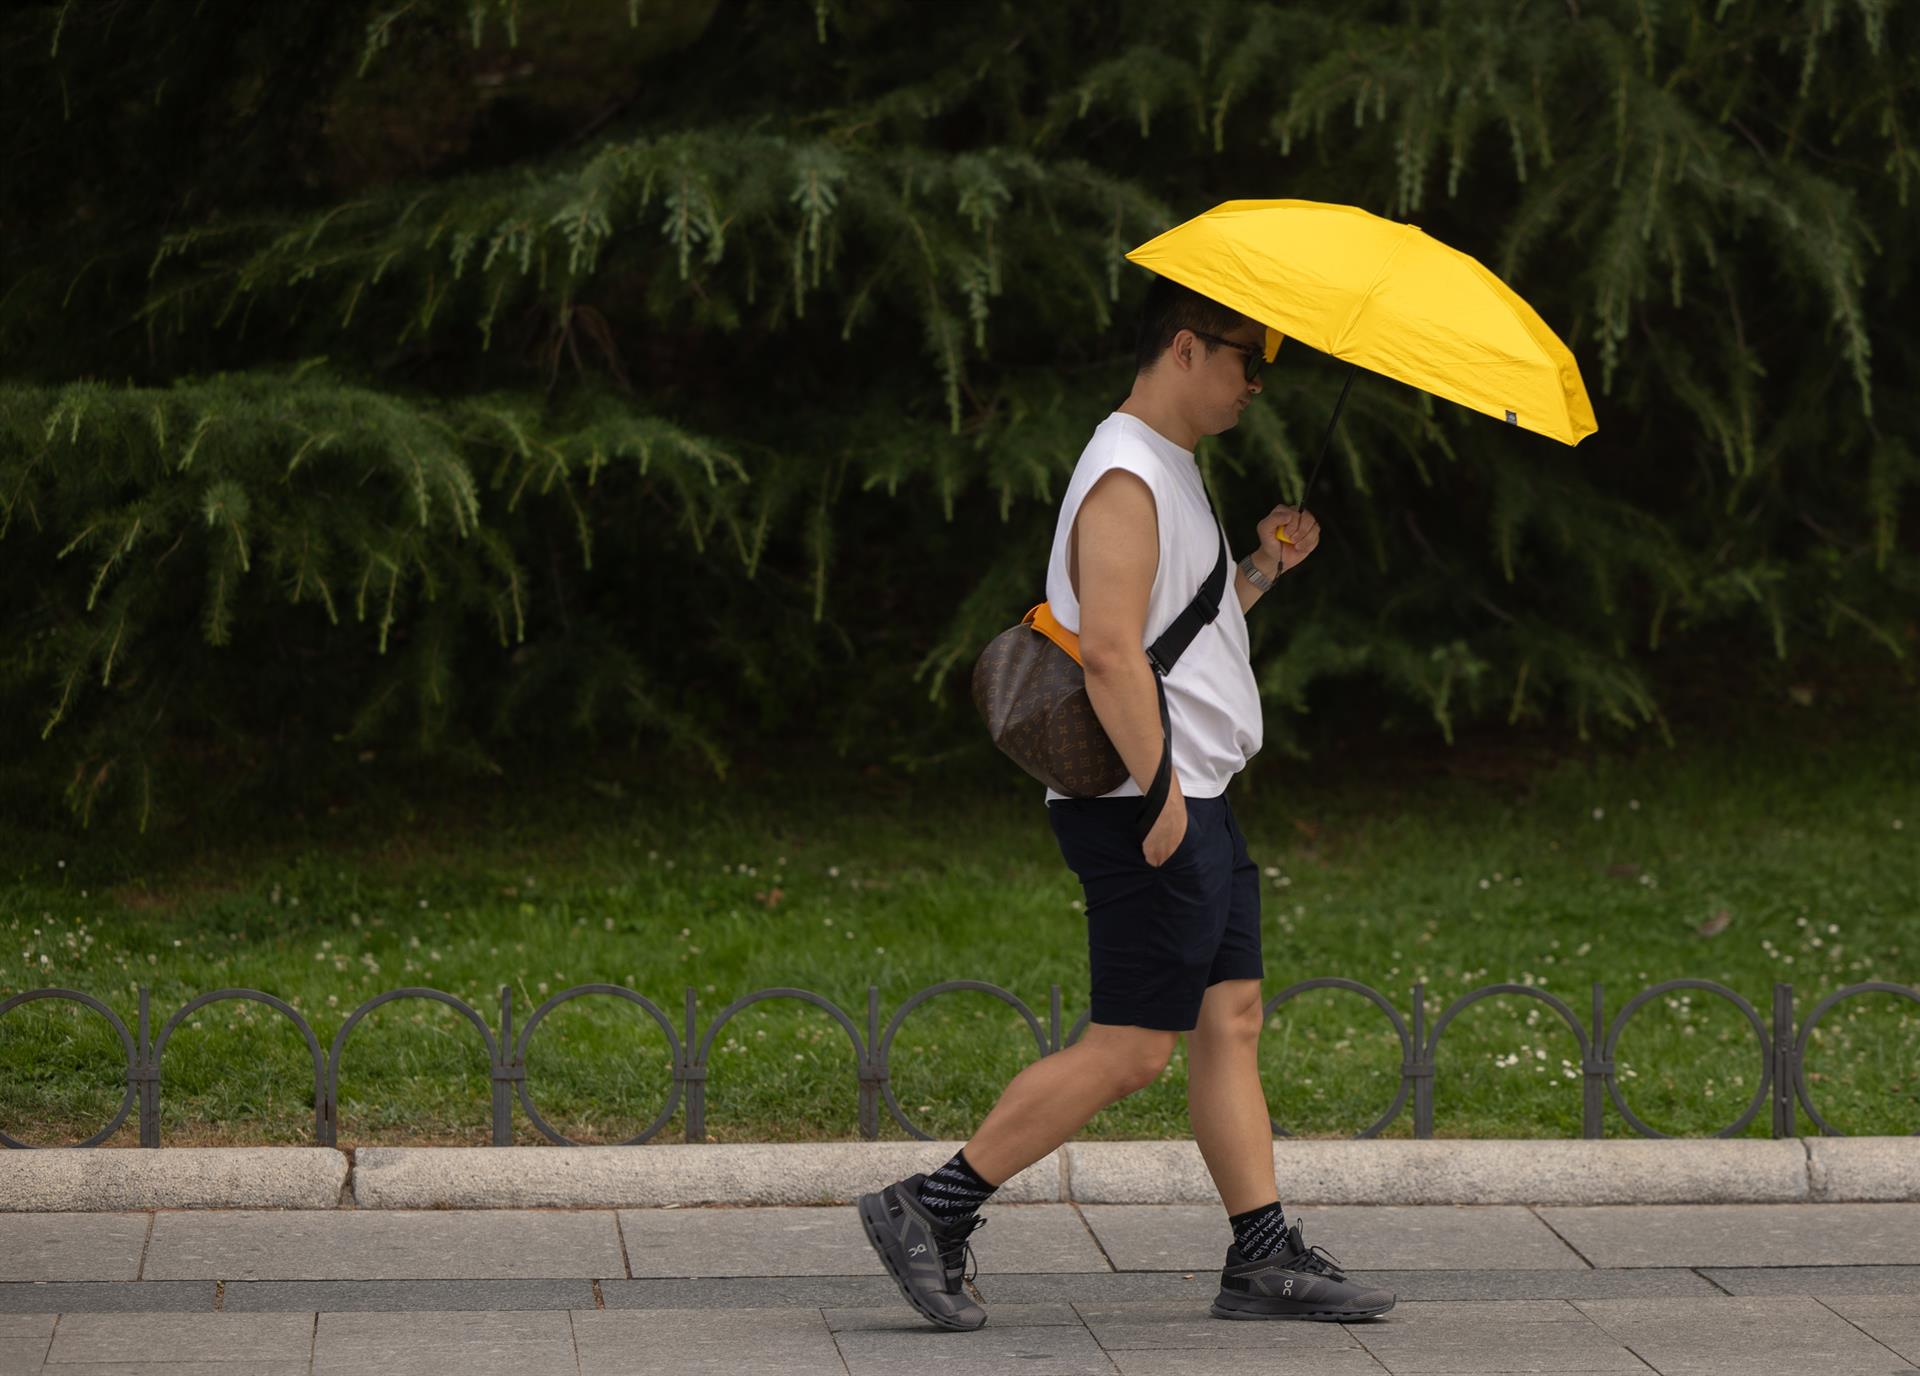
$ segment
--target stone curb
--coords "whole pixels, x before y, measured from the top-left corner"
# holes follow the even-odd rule
[[[349,1175],[347,1156],[333,1148],[253,1147],[245,1148],[82,1149],[10,1150],[0,1152],[0,1211],[27,1212],[250,1208],[327,1209],[338,1207]]]
[[[962,1142],[864,1141],[790,1144],[648,1144],[634,1147],[360,1148],[352,1161],[332,1148],[194,1148],[15,1151],[0,1153],[0,1211],[89,1211],[163,1209],[328,1209],[350,1204],[369,1209],[632,1207],[711,1204],[761,1205],[846,1203],[865,1191],[944,1161]],[[1920,1136],[1769,1140],[1719,1139],[1275,1141],[1279,1197],[1291,1204],[1460,1205],[1515,1204],[1571,1205],[1839,1202],[1920,1202]],[[1216,1202],[1218,1197],[1192,1140],[1070,1143],[1004,1182],[994,1199],[1009,1203],[1056,1201],[1096,1204]]]
[[[1901,1137],[1802,1138],[1809,1152],[1810,1199],[1820,1202],[1920,1202],[1920,1135]]]
[[[752,1204],[840,1204],[916,1171],[931,1171],[962,1146],[962,1142],[864,1141],[791,1144],[649,1144],[631,1147],[361,1148],[356,1153],[352,1196],[361,1208],[465,1208],[567,1206],[637,1207],[715,1203]],[[994,1197],[1009,1202],[1059,1201],[1063,1196],[1061,1151],[1056,1151],[1008,1179]]]
[[[1276,1173],[1283,1198],[1305,1204],[1518,1204],[1563,1205],[1800,1202],[1810,1200],[1807,1152],[1799,1141],[1694,1139],[1634,1140],[1395,1140],[1380,1142],[1285,1140],[1275,1143]],[[1218,1197],[1196,1146],[1186,1141],[1071,1144],[1069,1148],[1074,1200],[1085,1203],[1209,1202]]]

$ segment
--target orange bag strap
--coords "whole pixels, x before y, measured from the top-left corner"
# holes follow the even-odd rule
[[[1052,615],[1049,603],[1044,601],[1030,609],[1022,619],[1022,624],[1029,625],[1052,641],[1062,649],[1077,663],[1082,663],[1077,634],[1064,628]]]

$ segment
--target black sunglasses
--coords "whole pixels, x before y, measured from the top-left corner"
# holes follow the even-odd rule
[[[1196,336],[1243,352],[1245,380],[1250,383],[1256,381],[1264,361],[1263,351],[1256,346],[1246,345],[1208,332],[1192,330]]]

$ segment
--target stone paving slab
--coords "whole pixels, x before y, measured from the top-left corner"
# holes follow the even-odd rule
[[[821,1309],[829,1330],[836,1333],[875,1330],[894,1330],[913,1327],[930,1328],[928,1324],[901,1299],[891,1305]],[[1006,1327],[1061,1325],[1082,1325],[1082,1319],[1073,1306],[1065,1303],[998,1304],[990,1310],[989,1324]]]
[[[1791,1294],[1821,1297],[1832,1295],[1920,1296],[1920,1266],[1832,1266],[1764,1268],[1702,1268],[1699,1274],[1733,1296],[1751,1296]]]
[[[1900,1357],[1815,1299],[1791,1296],[1762,1298],[1589,1300],[1572,1302],[1617,1341],[1627,1346],[1664,1376],[1803,1376],[1816,1372],[1846,1373],[1850,1376],[1876,1376],[1904,1369]]]
[[[1210,1271],[1181,1272],[1155,1271],[1044,1275],[978,1274],[974,1283],[986,1307],[1015,1303],[1111,1303],[1179,1299],[1205,1307],[1217,1293],[1218,1267]]]
[[[1694,1267],[1920,1264],[1920,1204],[1852,1204],[1649,1206],[1578,1208],[1542,1207],[1538,1215],[1595,1267],[1662,1266]]]
[[[1826,1306],[1916,1367],[1920,1367],[1920,1297],[1861,1296],[1845,1298],[1835,1297],[1822,1300]]]
[[[904,1372],[944,1371],[965,1373],[969,1376],[1000,1376],[1004,1373],[1044,1372],[1051,1376],[1113,1376],[1115,1365],[1084,1326],[997,1327],[990,1321],[984,1328],[968,1332],[941,1331],[923,1323],[916,1329],[850,1331],[834,1336],[848,1376],[900,1376]]]
[[[0,1376],[39,1376],[49,1342],[48,1338],[0,1337]]]
[[[591,1279],[460,1279],[450,1280],[338,1281],[272,1281],[230,1282],[224,1288],[222,1309],[226,1312],[259,1312],[506,1311],[589,1309],[595,1307]]]
[[[1316,1206],[1309,1211],[1287,1211],[1289,1220],[1302,1222],[1305,1241],[1337,1257],[1343,1269],[1364,1274],[1377,1269],[1469,1269],[1486,1265],[1506,1269],[1584,1269],[1587,1264],[1528,1209],[1518,1206]],[[1223,1209],[1217,1205],[1078,1205],[1117,1270],[1220,1270],[1231,1235]]]
[[[1371,1270],[1365,1273],[1366,1283],[1392,1290],[1400,1302],[1557,1300],[1676,1295],[1715,1297],[1724,1292],[1693,1270],[1666,1268],[1641,1268],[1606,1270],[1513,1270],[1492,1268],[1457,1271]]]
[[[743,1208],[708,1210],[620,1210],[619,1216],[633,1277],[694,1276],[885,1275],[852,1205],[822,1208]],[[1026,1272],[1106,1270],[1106,1260],[1071,1204],[1034,1204],[993,1208],[971,1240],[980,1271],[995,1267]]]
[[[1353,1349],[1354,1341],[1349,1329],[1386,1321],[1384,1317],[1355,1324],[1225,1321],[1212,1317],[1203,1305],[1178,1300],[1096,1304],[1082,1301],[1073,1306],[1098,1343],[1105,1349],[1250,1349],[1295,1352],[1334,1352]]]
[[[846,1376],[847,1368],[818,1310],[742,1309],[727,1311],[700,1310],[588,1311],[573,1314],[580,1376],[733,1376],[743,1372],[778,1373],[782,1376]],[[911,1364],[918,1370],[924,1361],[916,1356]],[[928,1326],[931,1336],[943,1336]]]
[[[566,1312],[530,1313],[394,1313],[320,1314],[313,1344],[313,1376],[387,1376],[401,1358],[406,1376],[546,1376],[575,1370],[572,1316]]]
[[[640,1310],[645,1309],[813,1308],[878,1306],[890,1303],[905,1304],[892,1280],[884,1275],[844,1276],[744,1278],[732,1277],[607,1279],[599,1282],[606,1309]]]
[[[163,1213],[156,1216],[144,1274],[150,1279],[329,1280],[512,1278],[624,1276],[625,1272],[612,1213],[600,1211],[367,1212],[340,1210],[304,1212]]]
[[[295,1362],[280,1361],[258,1362],[251,1361],[227,1362],[215,1360],[197,1360],[182,1362],[53,1363],[32,1369],[31,1376],[310,1376],[311,1365],[305,1358]]]
[[[1501,1306],[1496,1322],[1485,1304],[1436,1302],[1402,1304],[1370,1324],[1343,1325],[1389,1372],[1402,1373],[1576,1372],[1645,1372],[1645,1366],[1633,1353],[1574,1306],[1558,1300],[1513,1303]]]
[[[214,1311],[215,1283],[211,1280],[186,1282],[152,1281],[102,1282],[0,1282],[0,1316],[16,1312],[209,1312]]]
[[[0,1282],[42,1280],[134,1280],[140,1277],[140,1263],[151,1217],[145,1213],[60,1214],[0,1214]]]
[[[63,1314],[46,1359],[50,1368],[70,1363],[152,1364],[216,1361],[249,1367],[274,1363],[307,1363],[313,1350],[314,1314],[148,1314],[133,1322],[118,1313]]]
[[[1268,1350],[1216,1350],[1178,1351],[1151,1349],[1121,1350],[1110,1355],[1120,1376],[1383,1376],[1385,1369],[1357,1342],[1348,1350],[1330,1352],[1292,1351],[1283,1346]]]

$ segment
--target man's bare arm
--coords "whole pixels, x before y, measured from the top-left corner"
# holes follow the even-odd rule
[[[1154,673],[1143,652],[1148,606],[1158,562],[1157,520],[1153,494],[1142,478],[1117,468],[1102,476],[1084,498],[1077,515],[1081,623],[1079,635],[1089,701],[1143,794],[1150,790],[1164,746]],[[1168,801],[1179,793],[1176,779]]]

